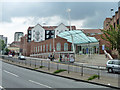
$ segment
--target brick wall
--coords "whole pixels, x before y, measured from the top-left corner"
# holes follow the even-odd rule
[[[47,53],[52,53],[53,51],[53,39],[46,40],[44,41],[38,42],[30,41],[32,42],[27,42],[27,38],[26,40],[27,35],[21,38],[21,43],[20,47],[22,50],[22,55],[26,56],[30,56],[30,54],[34,54]],[[64,51],[64,43],[67,43],[68,45],[68,51],[71,51],[71,46],[72,44],[66,41],[68,40],[61,38],[57,36],[54,40],[55,51],[58,52]],[[61,44],[61,51],[57,51],[57,47],[56,47],[58,42],[59,43]],[[45,51],[43,51],[43,45],[45,45]],[[46,51],[46,47],[47,49],[46,45],[48,45],[48,51]],[[50,51],[49,47],[50,49],[50,42],[51,44],[51,51]],[[41,44],[42,46],[42,52],[41,49]],[[37,48],[37,53],[36,50],[36,46]]]

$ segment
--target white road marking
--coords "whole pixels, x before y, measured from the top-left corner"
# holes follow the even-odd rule
[[[9,72],[5,70],[3,71],[7,73],[8,73],[16,77],[20,77],[19,76],[13,73]]]
[[[49,88],[53,88],[51,87],[40,83],[30,80],[29,80],[30,82],[43,86]]]

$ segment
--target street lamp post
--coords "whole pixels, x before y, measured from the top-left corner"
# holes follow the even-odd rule
[[[54,40],[55,38],[55,33],[54,31],[53,43],[53,56],[55,52]]]
[[[67,9],[69,19],[70,31],[72,30],[71,24],[71,20],[70,15],[71,9]],[[73,41],[73,37],[71,33],[72,44],[73,50],[74,55],[75,53],[75,49]]]

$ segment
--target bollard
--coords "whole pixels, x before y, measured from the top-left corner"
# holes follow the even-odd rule
[[[81,72],[81,76],[83,76],[83,65],[82,63]]]
[[[35,61],[35,68],[36,66],[36,59]]]
[[[18,60],[19,65],[20,63],[18,58]]]
[[[42,59],[41,61],[41,67],[42,65]]]
[[[75,72],[77,73],[77,64],[76,66],[75,64],[76,68]]]
[[[31,58],[30,60],[30,68],[31,66]]]
[[[100,67],[99,69],[100,66],[98,66],[98,79],[100,79],[100,69],[99,71]]]
[[[68,75],[69,73],[69,63],[68,65]]]
[[[59,70],[59,63],[57,63],[57,70]]]
[[[50,62],[49,60],[48,66],[48,70],[50,70]]]
[[[26,60],[25,61],[25,65],[27,65]]]

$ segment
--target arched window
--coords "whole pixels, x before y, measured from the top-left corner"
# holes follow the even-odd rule
[[[61,44],[59,43],[57,43],[57,51],[61,51]]]
[[[36,54],[37,52],[37,45],[36,47]]]
[[[46,52],[48,52],[48,44],[46,44]]]
[[[64,51],[68,51],[68,44],[66,43],[64,43]]]
[[[49,46],[49,51],[51,51],[51,42]]]
[[[42,51],[42,44],[41,46],[41,53]]]
[[[43,52],[45,52],[45,45],[43,45]]]
[[[38,47],[38,53],[39,51],[39,45]]]

